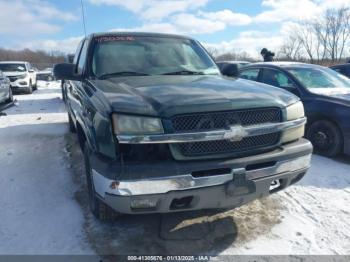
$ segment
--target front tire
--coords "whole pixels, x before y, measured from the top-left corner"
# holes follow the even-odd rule
[[[37,80],[33,86],[33,90],[38,90],[37,84]]]
[[[311,141],[314,147],[315,153],[328,157],[333,157],[338,155],[341,151],[343,147],[343,137],[341,132],[339,128],[333,123],[327,120],[319,120],[312,123],[308,129],[306,133],[307,138]]]
[[[6,103],[10,103],[13,102],[14,98],[13,100],[13,93],[11,88],[9,88],[9,97],[6,101]]]
[[[29,86],[27,92],[27,94],[32,94],[33,92],[33,87],[32,82],[30,79]]]
[[[112,221],[114,220],[120,215],[107,205],[100,199],[95,191],[93,182],[92,171],[89,158],[90,152],[89,145],[85,142],[83,151],[84,153],[85,172],[87,180],[87,185],[89,201],[89,206],[91,211],[97,219],[101,220],[102,221]]]

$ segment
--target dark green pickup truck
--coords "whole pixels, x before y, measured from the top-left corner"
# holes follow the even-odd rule
[[[213,60],[197,41],[183,36],[145,33],[106,33],[87,36],[79,45],[73,64],[58,64],[53,71],[58,79],[68,80],[64,94],[68,111],[70,129],[77,132],[80,145],[84,153],[89,196],[92,211],[99,219],[109,219],[120,213],[138,214],[171,212],[212,208],[234,208],[260,197],[276,192],[300,180],[309,168],[312,150],[311,144],[303,138],[305,119],[303,106],[297,97],[283,90],[266,85],[241,79],[228,79],[222,76]]]

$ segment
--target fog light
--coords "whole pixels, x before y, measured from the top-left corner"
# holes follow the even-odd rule
[[[157,199],[151,199],[143,198],[141,199],[132,199],[131,202],[130,207],[131,205],[131,209],[155,209],[157,205],[158,201]]]

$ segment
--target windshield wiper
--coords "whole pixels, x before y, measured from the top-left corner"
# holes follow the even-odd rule
[[[180,70],[182,71],[178,71],[161,74],[164,75],[204,75],[204,72],[196,71],[184,70]]]
[[[112,73],[104,74],[98,77],[98,79],[106,79],[111,77],[122,76],[148,76],[149,74],[144,73],[140,72],[128,71],[120,71],[122,72],[118,72]]]

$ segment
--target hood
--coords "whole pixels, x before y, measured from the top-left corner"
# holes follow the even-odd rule
[[[282,108],[299,100],[297,97],[281,89],[255,82],[241,79],[228,79],[220,76],[138,76],[136,77],[123,77],[113,78],[106,80],[91,80],[92,84],[99,90],[103,92],[103,95],[108,101],[115,112],[119,112],[161,116],[169,116],[177,114],[196,112],[221,111],[227,110],[251,108],[272,107],[278,107]]]
[[[23,75],[27,73],[28,72],[21,72],[13,71],[9,71],[7,72],[3,72],[3,74],[7,77],[11,77]]]
[[[347,105],[350,105],[350,88],[313,88],[308,90],[310,91],[310,92],[327,97],[332,100],[340,102]]]

